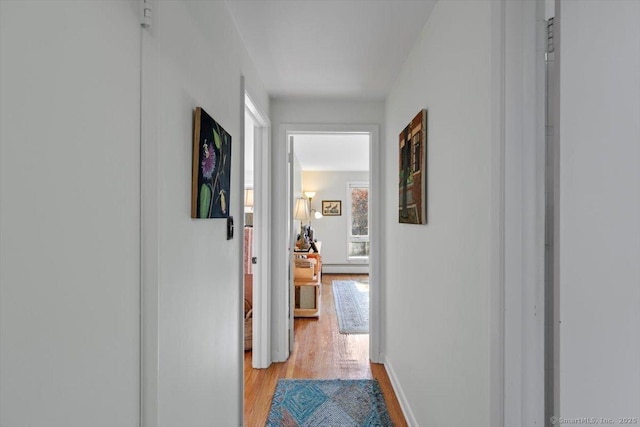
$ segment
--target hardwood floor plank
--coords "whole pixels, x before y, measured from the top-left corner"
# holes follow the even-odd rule
[[[377,379],[381,388],[394,426],[408,426],[383,364],[374,364],[369,361],[369,336],[365,334],[355,335],[340,335],[331,284],[333,280],[368,280],[368,275],[347,275],[323,274],[322,279],[320,318],[296,318],[294,322],[295,343],[293,352],[285,363],[274,363],[267,369],[252,369],[251,364],[251,351],[245,352],[244,363],[244,382],[245,390],[244,405],[245,427],[261,427],[265,425],[278,378],[329,379]]]

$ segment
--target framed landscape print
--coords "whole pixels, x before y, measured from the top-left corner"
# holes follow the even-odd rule
[[[200,107],[195,109],[194,126],[192,180],[192,195],[191,218],[229,218],[230,189],[231,145],[231,135]]]
[[[341,200],[322,200],[322,216],[341,216]]]
[[[427,224],[427,110],[422,109],[410,122],[399,135],[399,222],[413,224]]]

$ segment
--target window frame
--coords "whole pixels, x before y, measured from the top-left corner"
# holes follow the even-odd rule
[[[366,181],[348,181],[346,187],[347,196],[345,204],[349,207],[346,209],[347,225],[346,236],[347,240],[345,250],[346,248],[346,258],[349,263],[369,263],[370,254],[365,256],[351,256],[350,254],[349,247],[351,243],[360,243],[362,242],[370,244],[370,222],[371,218],[370,209],[370,201],[368,201],[367,209],[368,233],[366,236],[355,236],[351,234],[352,228],[352,189],[357,188],[367,188],[370,197],[370,183]]]

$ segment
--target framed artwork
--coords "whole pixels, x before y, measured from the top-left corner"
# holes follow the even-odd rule
[[[194,125],[192,178],[192,195],[191,218],[229,218],[230,199],[231,135],[199,106],[195,110]]]
[[[322,200],[322,216],[341,216],[341,200]]]
[[[399,135],[399,222],[411,224],[427,224],[427,110],[422,109],[410,122]]]

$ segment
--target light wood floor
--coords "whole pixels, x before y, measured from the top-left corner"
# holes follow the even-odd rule
[[[381,387],[394,426],[402,427],[407,425],[383,364],[371,364],[368,359],[368,335],[344,335],[339,333],[331,284],[332,280],[360,280],[367,279],[367,275],[334,275],[324,274],[322,278],[321,311],[319,318],[296,318],[294,325],[295,341],[294,350],[287,361],[282,363],[274,363],[267,369],[251,369],[251,351],[245,352],[244,365],[244,382],[245,390],[244,405],[245,427],[261,427],[265,425],[277,380],[282,378],[343,379],[377,379]]]

